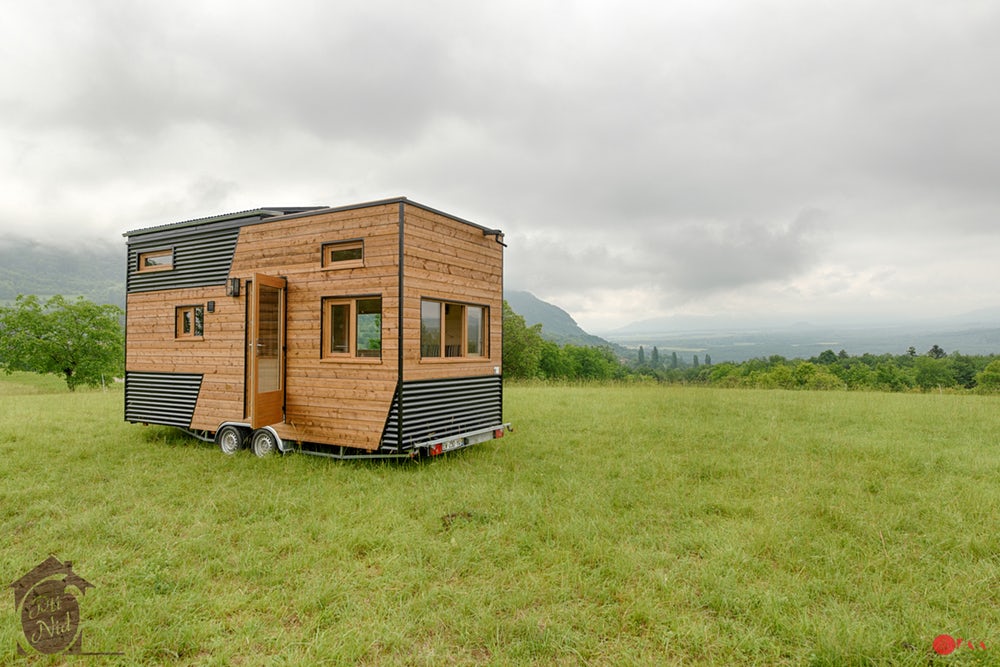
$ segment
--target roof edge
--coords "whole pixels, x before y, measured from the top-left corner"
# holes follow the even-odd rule
[[[330,213],[395,204],[410,205],[470,226],[490,234],[502,234],[501,230],[484,226],[460,217],[401,196],[334,207],[324,206],[302,207],[265,207],[172,223],[129,231],[122,234],[127,238],[135,236],[179,229],[243,218],[260,217],[249,224],[311,216],[321,213]]]

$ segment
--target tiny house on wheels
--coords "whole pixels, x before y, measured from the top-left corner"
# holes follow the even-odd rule
[[[231,453],[248,444],[257,455],[294,450],[339,458],[433,455],[503,436],[502,366],[503,233],[402,198],[338,207],[263,208],[127,232],[125,421],[176,426]]]

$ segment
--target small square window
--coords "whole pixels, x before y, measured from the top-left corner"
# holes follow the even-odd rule
[[[382,298],[377,296],[352,298],[332,298],[323,300],[323,323],[324,339],[321,353],[324,358],[381,358],[382,336]]]
[[[147,272],[172,270],[174,263],[174,253],[172,248],[142,253],[138,254],[138,266],[137,268],[139,272]]]
[[[204,307],[199,305],[197,306],[184,306],[175,308],[175,337],[179,339],[188,338],[201,338],[204,334]]]
[[[322,266],[326,268],[345,268],[360,267],[364,265],[364,243],[360,240],[348,241],[322,244]]]

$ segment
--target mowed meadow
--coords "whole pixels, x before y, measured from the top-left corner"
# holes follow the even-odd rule
[[[747,390],[631,385],[577,386],[507,385],[504,416],[516,427],[506,438],[434,459],[404,463],[340,462],[297,454],[259,460],[246,451],[230,457],[173,429],[125,424],[120,387],[68,393],[55,378],[16,374],[0,377],[0,582],[5,588],[51,554],[72,562],[75,572],[95,586],[79,597],[84,652],[120,652],[122,656],[17,656],[17,645],[25,643],[10,588],[0,610],[0,664],[363,665],[563,664],[636,665],[950,665],[1000,664],[1000,396]],[[965,641],[947,656],[934,653],[933,640],[943,634]]]

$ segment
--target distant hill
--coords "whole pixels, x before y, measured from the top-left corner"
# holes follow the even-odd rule
[[[530,326],[538,323],[542,323],[542,337],[560,345],[571,344],[585,346],[607,346],[611,345],[608,341],[584,331],[567,312],[557,306],[544,301],[526,291],[505,291],[504,296],[511,308],[518,314],[525,318],[526,323]]]
[[[69,297],[82,296],[100,304],[112,304],[125,307],[125,246],[95,245],[69,249],[46,243],[14,238],[0,241],[0,303],[13,302],[18,295],[35,295],[43,299],[59,294]]]
[[[918,354],[924,354],[934,345],[938,345],[948,352],[983,355],[1000,354],[1000,324],[984,322],[966,322],[954,317],[953,321],[921,322],[895,326],[875,325],[860,325],[846,326],[797,324],[780,327],[743,328],[738,326],[717,329],[685,330],[679,327],[673,330],[621,330],[609,335],[614,343],[635,349],[642,345],[648,350],[656,346],[661,354],[674,352],[688,360],[694,355],[710,355],[714,363],[725,361],[741,362],[753,358],[767,358],[773,355],[808,359],[828,349],[837,352],[844,350],[850,355],[873,354],[905,354],[911,345]]]

